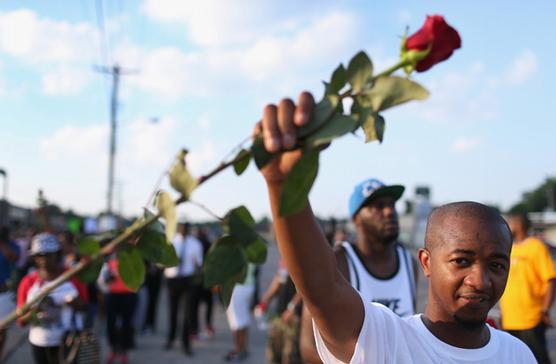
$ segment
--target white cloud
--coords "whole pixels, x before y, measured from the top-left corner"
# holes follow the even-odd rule
[[[169,163],[174,152],[170,144],[176,131],[176,121],[172,118],[168,117],[154,120],[140,119],[127,124],[123,132],[121,152],[123,164],[130,163],[134,166],[147,167],[152,166],[161,167]]]
[[[212,118],[207,115],[201,115],[196,122],[197,127],[201,130],[205,131],[210,130],[213,124],[213,122]]]
[[[447,72],[434,78],[427,82],[427,87],[431,93],[430,99],[423,103],[413,103],[400,112],[405,112],[411,115],[420,115],[427,121],[438,123],[461,123],[490,120],[494,119],[498,114],[498,109],[495,88],[496,82],[485,82],[489,77],[482,63],[476,63],[458,72]]]
[[[3,95],[5,92],[5,85],[3,69],[3,65],[1,61],[0,62],[0,95]]]
[[[453,142],[450,149],[452,153],[463,153],[473,149],[477,147],[480,143],[480,139],[476,137],[460,137]]]
[[[42,88],[45,93],[49,95],[58,95],[69,94],[80,91],[91,79],[93,73],[86,73],[79,69],[73,68],[67,68],[52,72],[46,72],[42,77]]]
[[[215,163],[218,156],[218,151],[214,143],[210,141],[205,141],[198,146],[193,150],[188,153],[187,158],[188,167],[194,175],[198,175],[202,173],[206,173],[210,169],[215,168]]]
[[[33,11],[24,9],[0,14],[0,50],[30,63],[45,62],[64,62],[88,60],[92,57],[94,51],[96,51],[95,32],[91,26],[85,23],[72,24],[64,21],[55,21],[38,17]]]
[[[66,94],[78,92],[91,80],[91,71],[90,64],[98,50],[97,43],[97,34],[93,27],[86,23],[72,23],[64,21],[56,21],[41,17],[31,10],[23,9],[4,13],[0,13],[0,51],[31,67],[32,71],[40,74],[41,86],[44,93],[48,95]]]
[[[525,49],[516,57],[512,64],[509,68],[506,73],[506,78],[509,83],[516,85],[520,85],[526,83],[536,72],[538,68],[538,63],[536,54],[529,49]]]
[[[332,12],[322,16],[310,23],[293,31],[270,36],[259,37],[247,46],[231,48],[210,48],[184,53],[180,49],[171,47],[157,49],[143,54],[143,62],[140,66],[141,73],[130,81],[141,89],[169,98],[175,98],[181,96],[203,96],[209,94],[226,94],[237,91],[238,86],[243,89],[252,88],[265,83],[265,90],[271,88],[281,92],[292,89],[322,77],[321,67],[332,68],[340,55],[351,55],[356,47],[349,41],[354,39],[358,25],[357,17],[350,13]]]
[[[47,159],[51,161],[58,161],[70,159],[76,161],[89,162],[98,159],[99,154],[107,153],[108,145],[108,134],[109,130],[107,124],[96,124],[82,127],[72,126],[66,126],[57,130],[50,136],[44,137],[40,142],[40,149]]]
[[[180,24],[185,26],[189,38],[192,42],[206,46],[216,46],[247,43],[253,41],[255,37],[267,35],[277,29],[286,29],[290,22],[280,20],[277,4],[254,0],[244,0],[234,3],[224,0],[206,0],[201,2],[172,0],[147,0],[143,6],[143,11],[149,16],[160,21]]]

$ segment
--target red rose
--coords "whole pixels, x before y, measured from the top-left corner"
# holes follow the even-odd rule
[[[428,16],[422,28],[412,35],[407,38],[405,45],[406,50],[424,51],[431,45],[430,51],[425,58],[417,62],[415,69],[420,73],[427,70],[437,63],[445,60],[451,56],[454,50],[461,47],[461,40],[457,31],[445,22],[443,17],[439,15]]]

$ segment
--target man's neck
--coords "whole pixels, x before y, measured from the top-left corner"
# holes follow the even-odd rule
[[[40,269],[38,272],[40,279],[44,281],[52,281],[56,279],[62,272],[62,268],[58,268],[53,270],[52,271],[44,269]]]
[[[383,260],[391,256],[395,253],[395,246],[394,241],[387,243],[381,242],[371,237],[365,237],[364,235],[360,234],[356,242],[357,247],[360,252],[366,257],[378,260]]]
[[[519,244],[525,241],[529,236],[525,233],[517,233],[514,237],[513,243],[515,244]]]
[[[359,252],[362,262],[366,267],[369,272],[378,277],[388,277],[395,273],[398,270],[396,250],[394,242],[388,243],[386,244],[368,239],[366,240],[359,238],[356,243],[356,247]]]
[[[490,339],[490,331],[486,325],[486,323],[472,326],[463,324],[452,319],[450,320],[442,320],[434,318],[427,308],[426,312],[421,317],[422,320],[427,329],[438,339],[445,343],[459,348],[470,349],[477,349],[483,347],[489,343]]]

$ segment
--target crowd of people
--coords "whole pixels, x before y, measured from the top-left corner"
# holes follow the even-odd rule
[[[266,360],[274,364],[331,363],[348,362],[349,355],[367,362],[367,356],[380,357],[377,362],[394,362],[412,356],[411,347],[422,345],[417,354],[429,359],[432,354],[455,358],[463,352],[481,362],[494,353],[522,362],[550,363],[545,333],[552,325],[550,311],[554,298],[556,273],[550,252],[545,243],[529,234],[531,224],[526,214],[509,215],[505,221],[491,209],[476,203],[449,205],[435,210],[430,218],[425,248],[416,257],[398,241],[399,225],[395,204],[405,191],[402,185],[388,185],[373,177],[356,185],[349,200],[348,211],[354,233],[349,235],[344,226],[336,227],[325,236],[320,233],[311,238],[326,241],[326,250],[331,246],[334,265],[338,273],[333,282],[303,283],[305,288],[340,286],[352,313],[360,313],[357,330],[343,332],[352,340],[336,339],[331,329],[341,325],[333,320],[334,312],[323,317],[320,306],[328,307],[312,300],[311,292],[298,291],[290,270],[301,272],[291,261],[287,247],[280,247],[283,255],[274,278],[259,299],[256,294],[258,266],[250,265],[245,281],[235,286],[226,315],[233,339],[231,350],[223,356],[224,361],[241,362],[249,356],[248,333],[254,316],[268,322]],[[165,269],[147,262],[145,281],[139,291],[128,289],[119,274],[116,253],[106,258],[96,283],[85,284],[75,277],[59,286],[37,305],[18,319],[19,325],[28,325],[31,353],[36,363],[59,363],[67,353],[63,343],[70,330],[93,330],[103,316],[109,352],[105,363],[129,363],[128,351],[134,348],[136,334],[158,333],[166,336],[165,350],[173,350],[178,336],[181,349],[186,356],[194,355],[192,343],[201,337],[210,339],[215,333],[212,320],[213,302],[217,288],[205,288],[202,283],[202,265],[212,241],[209,230],[181,223],[172,242],[180,262],[177,266]],[[0,301],[3,315],[33,299],[44,286],[49,284],[80,259],[74,235],[70,232],[33,234],[29,229],[13,235],[6,227],[0,230]],[[467,228],[479,238],[481,244],[458,246],[444,258],[445,268],[433,260],[440,248],[454,243],[445,234],[464,234]],[[419,264],[430,281],[427,312],[416,321],[417,288],[420,274]],[[157,330],[158,301],[163,281],[168,295],[168,332],[162,333]],[[378,331],[401,337],[399,345],[409,348],[395,354],[376,349],[378,344],[392,347],[391,339]],[[528,349],[496,331],[480,326],[484,322],[501,329],[525,343]],[[485,316],[500,297],[501,318],[497,321]],[[441,282],[452,270],[465,271],[457,282]],[[206,305],[203,323],[199,324],[199,307],[202,303]],[[451,283],[454,299],[435,289],[446,289]],[[457,325],[462,325],[466,341],[457,339]],[[6,341],[6,329],[0,332],[0,350]],[[11,302],[10,290],[17,288],[16,304]],[[462,218],[465,222],[450,226],[447,222]],[[277,224],[278,243],[284,226]],[[504,252],[509,241],[513,242],[510,254]],[[453,309],[451,324],[445,311]],[[458,306],[456,301],[463,299],[467,305]],[[370,344],[377,353],[364,350]],[[349,292],[342,282],[346,283],[356,294]],[[494,339],[499,349],[493,349],[491,344]],[[442,322],[445,327],[436,327],[437,322]],[[386,313],[376,303],[393,314]]]
[[[233,340],[231,350],[222,357],[224,361],[239,362],[249,357],[249,330],[254,316],[268,323],[267,361],[274,364],[329,363],[493,363],[550,363],[545,331],[552,326],[550,314],[556,291],[556,270],[547,245],[530,234],[531,224],[526,214],[509,215],[505,219],[493,208],[474,202],[457,202],[437,207],[429,216],[423,248],[414,253],[400,243],[396,203],[405,191],[402,185],[387,185],[374,177],[356,185],[348,202],[349,221],[355,230],[352,236],[341,226],[325,236],[308,203],[303,211],[288,217],[279,216],[278,206],[285,176],[301,155],[301,150],[291,150],[292,124],[301,125],[298,115],[309,115],[313,107],[312,95],[303,93],[298,107],[291,102],[282,102],[279,107],[267,108],[261,124],[267,150],[276,154],[277,161],[261,169],[268,187],[274,228],[281,257],[278,269],[271,283],[259,298],[257,287],[258,266],[250,264],[244,282],[235,286],[226,313]],[[212,316],[214,299],[219,289],[203,287],[203,261],[214,239],[206,228],[181,223],[172,242],[179,260],[178,266],[163,269],[147,262],[144,285],[137,291],[128,288],[120,276],[115,253],[106,259],[96,282],[86,284],[74,277],[56,288],[38,304],[19,316],[19,325],[29,325],[29,342],[35,363],[57,363],[66,355],[67,332],[93,330],[101,314],[104,318],[109,349],[106,363],[128,363],[128,351],[134,349],[136,333],[158,333],[156,318],[162,283],[166,282],[168,328],[164,348],[171,351],[176,345],[176,337],[185,356],[194,356],[192,343],[201,337],[212,338],[215,333]],[[12,235],[6,227],[0,230],[0,312],[3,316],[11,310],[10,290],[18,289],[16,303],[18,310],[80,259],[75,236],[67,231],[61,233],[22,231]],[[420,278],[428,279],[427,303],[423,314],[417,314],[417,289]],[[491,310],[500,301],[500,320],[490,317]],[[198,322],[200,304],[206,305],[203,323]],[[6,340],[6,329],[0,331],[0,352]]]
[[[212,314],[216,290],[203,287],[202,267],[203,259],[211,246],[212,236],[207,228],[200,226],[193,228],[188,224],[180,224],[178,232],[172,242],[180,262],[176,267],[164,268],[146,261],[144,284],[136,291],[127,287],[119,274],[117,252],[106,257],[97,280],[91,283],[83,283],[77,275],[53,290],[17,320],[18,325],[29,327],[29,342],[34,361],[39,364],[61,363],[70,349],[66,346],[69,334],[73,332],[106,332],[109,353],[106,359],[107,363],[127,363],[129,359],[128,352],[135,347],[135,337],[139,334],[163,334],[168,338],[163,349],[172,350],[178,325],[182,321],[181,346],[186,355],[193,355],[190,342],[200,338],[210,338],[214,336],[214,330]],[[12,232],[5,226],[0,232],[0,311],[2,318],[15,309],[21,310],[24,305],[37,297],[41,289],[56,279],[80,260],[76,236],[68,231],[54,233],[51,228],[47,228],[48,232],[36,233],[30,230]],[[163,311],[168,312],[168,332],[162,333],[157,328],[160,293],[165,282],[168,295],[168,309]],[[0,331],[0,350],[4,346],[7,336],[7,328]],[[200,306],[206,306],[203,325],[199,325]],[[106,238],[100,241],[101,247],[111,240]],[[105,322],[105,327],[98,327],[101,321]]]

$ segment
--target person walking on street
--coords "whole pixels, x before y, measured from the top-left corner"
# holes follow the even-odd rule
[[[137,303],[137,293],[127,287],[120,276],[118,269],[118,261],[116,256],[113,254],[103,266],[99,275],[98,284],[105,293],[106,330],[111,351],[110,352],[107,359],[107,364],[113,363],[119,358],[122,364],[129,363],[128,351],[133,348],[135,334],[133,324],[133,319]]]
[[[175,340],[178,322],[178,311],[181,306],[183,311],[182,326],[182,334],[181,339],[183,352],[189,356],[193,355],[190,339],[193,315],[194,315],[193,305],[197,298],[196,284],[194,281],[196,274],[202,266],[203,260],[203,251],[202,244],[190,233],[190,224],[179,224],[178,231],[172,242],[180,262],[178,266],[165,269],[164,274],[167,280],[167,284],[169,297],[169,330],[165,349],[171,349]]]
[[[545,334],[546,329],[552,327],[552,322],[550,316],[550,309],[554,300],[556,281],[556,271],[548,248],[541,240],[528,235],[531,225],[526,214],[515,214],[509,216],[508,221],[513,237],[513,245],[511,255],[511,267],[505,291],[500,301],[502,328],[527,344],[540,364],[550,363]]]
[[[10,231],[8,227],[1,227],[0,230],[0,318],[12,311],[14,307],[13,292],[8,283],[14,272],[20,255],[20,251],[18,245],[10,239]],[[0,331],[0,358],[2,358],[3,349],[7,338],[7,328],[2,328]]]
[[[275,299],[276,302],[273,314],[277,316],[271,321],[267,336],[267,340],[266,357],[269,362],[275,364],[299,364],[303,363],[300,350],[300,338],[301,310],[302,306],[301,297],[297,292],[294,284],[289,275],[284,262],[280,260],[278,269],[270,285],[255,308],[255,315],[264,315],[269,309],[271,302]]]
[[[256,265],[249,263],[245,280],[241,283],[235,284],[229,304],[226,311],[227,320],[233,335],[234,349],[228,352],[224,358],[225,361],[234,362],[244,361],[248,356],[248,331],[252,318],[252,314],[251,309],[255,291],[255,275]]]
[[[81,315],[77,315],[75,311],[86,311],[87,291],[85,286],[74,277],[52,290],[48,296],[24,315],[20,316],[19,323],[25,325],[30,324],[29,339],[35,364],[55,364],[59,363],[60,354],[59,350],[65,333],[72,329],[83,329],[83,319]],[[42,233],[33,237],[29,256],[33,257],[37,270],[25,275],[18,288],[17,303],[18,309],[36,297],[39,293],[41,288],[58,278],[64,271],[62,254],[59,242],[52,234]]]

